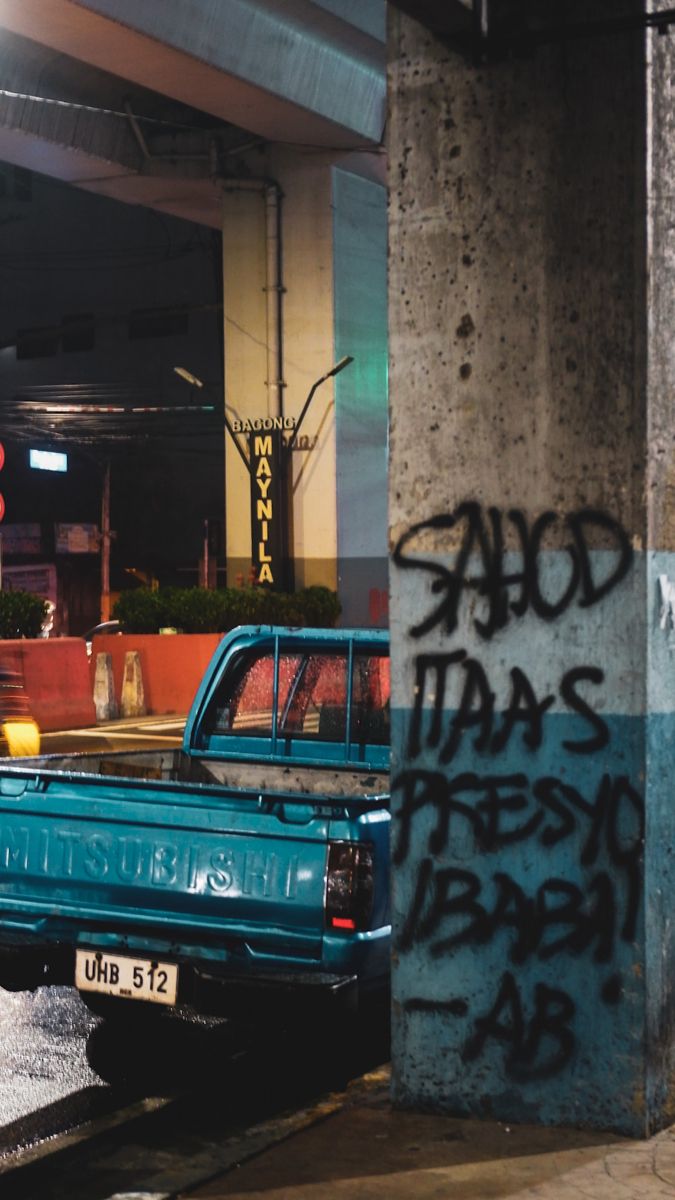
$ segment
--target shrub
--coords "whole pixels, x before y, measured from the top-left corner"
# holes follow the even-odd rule
[[[170,623],[165,617],[166,607],[160,591],[153,591],[147,588],[140,588],[121,593],[113,608],[113,616],[119,620],[123,631],[127,633],[157,633],[159,628]]]
[[[292,594],[275,592],[259,587],[210,590],[195,588],[168,588],[155,591],[139,589],[122,593],[114,606],[113,615],[120,620],[124,633],[157,633],[162,626],[172,626],[184,632],[222,632],[242,624],[273,624],[328,627],[334,625],[340,612],[340,605],[336,594],[326,587],[314,586]]]
[[[43,598],[28,592],[18,591],[0,591],[0,639],[37,638],[40,634],[43,623],[48,613],[49,603]]]
[[[314,585],[293,596],[288,597],[290,601],[301,600],[301,610],[304,616],[304,624],[317,627],[332,627],[340,615],[341,607],[336,593],[323,586]]]
[[[222,592],[195,588],[189,589],[172,588],[165,591],[164,596],[168,624],[186,633],[214,632],[220,629],[224,612],[224,604]]]

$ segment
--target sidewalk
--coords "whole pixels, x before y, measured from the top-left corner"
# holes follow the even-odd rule
[[[523,1126],[394,1111],[389,1103],[387,1071],[382,1071],[351,1084],[340,1105],[327,1112],[318,1106],[312,1124],[247,1159],[244,1146],[241,1163],[202,1186],[180,1193],[191,1200],[425,1200],[635,1200],[675,1199],[675,1127],[645,1142],[594,1133]]]

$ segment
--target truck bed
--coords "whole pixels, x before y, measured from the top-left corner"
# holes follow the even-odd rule
[[[264,768],[262,786],[260,764],[216,764],[228,778],[215,782],[203,764],[178,751],[47,756],[0,768],[0,920],[6,941],[8,930],[33,938],[89,944],[101,930],[118,930],[116,944],[125,946],[133,937],[156,949],[189,945],[195,953],[252,962],[275,958],[306,965],[320,960],[324,930],[324,896],[328,843],[335,837],[369,841],[368,814],[377,815],[379,840],[387,831],[379,826],[383,803],[378,787],[385,780],[311,768]],[[317,773],[339,787],[317,791]]]
[[[66,773],[70,775],[94,775],[124,779],[156,780],[267,792],[280,792],[331,798],[387,798],[390,779],[387,772],[357,771],[296,764],[285,766],[272,763],[199,758],[180,749],[127,752],[111,751],[65,755],[45,755],[34,758],[22,758],[20,766],[7,768],[11,770]]]

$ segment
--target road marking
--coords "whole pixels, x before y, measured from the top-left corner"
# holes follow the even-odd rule
[[[171,1200],[170,1193],[162,1192],[163,1193],[153,1192],[141,1192],[136,1191],[130,1192],[116,1193],[108,1198],[108,1200]]]
[[[42,737],[44,741],[54,737],[62,738],[68,736],[76,737],[83,735],[93,736],[94,735],[109,736],[116,732],[139,728],[143,728],[152,730],[171,729],[183,730],[185,723],[185,718],[170,718],[165,721],[155,720],[151,723],[141,723],[137,717],[124,722],[120,721],[110,725],[103,724],[93,727],[43,732]]]
[[[182,743],[182,738],[176,735],[145,734],[138,733],[130,734],[124,731],[105,729],[78,730],[76,735],[87,738],[102,738],[106,740],[122,739],[127,741],[132,740],[149,740],[155,742],[161,737],[161,740],[178,744]]]
[[[185,726],[185,720],[175,720],[171,721],[160,722],[149,724],[144,724],[142,727],[149,730],[157,730],[159,731],[172,729],[182,731]]]

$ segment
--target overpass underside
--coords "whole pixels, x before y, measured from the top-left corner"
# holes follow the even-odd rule
[[[225,411],[240,417],[298,416],[312,384],[346,353],[356,360],[349,373],[323,385],[303,424],[303,436],[291,454],[284,521],[297,584],[340,584],[349,615],[365,617],[375,591],[380,605],[386,584],[385,459],[386,417],[385,217],[381,145],[385,108],[383,4],[358,5],[349,0],[203,0],[198,22],[187,0],[0,0],[0,158],[112,199],[150,207],[224,231]],[[247,441],[226,439],[227,481],[226,510],[229,581],[261,569],[252,526]],[[355,473],[365,469],[372,485],[366,502]],[[338,472],[339,446],[351,445],[353,452]],[[199,376],[199,364],[183,364]]]

